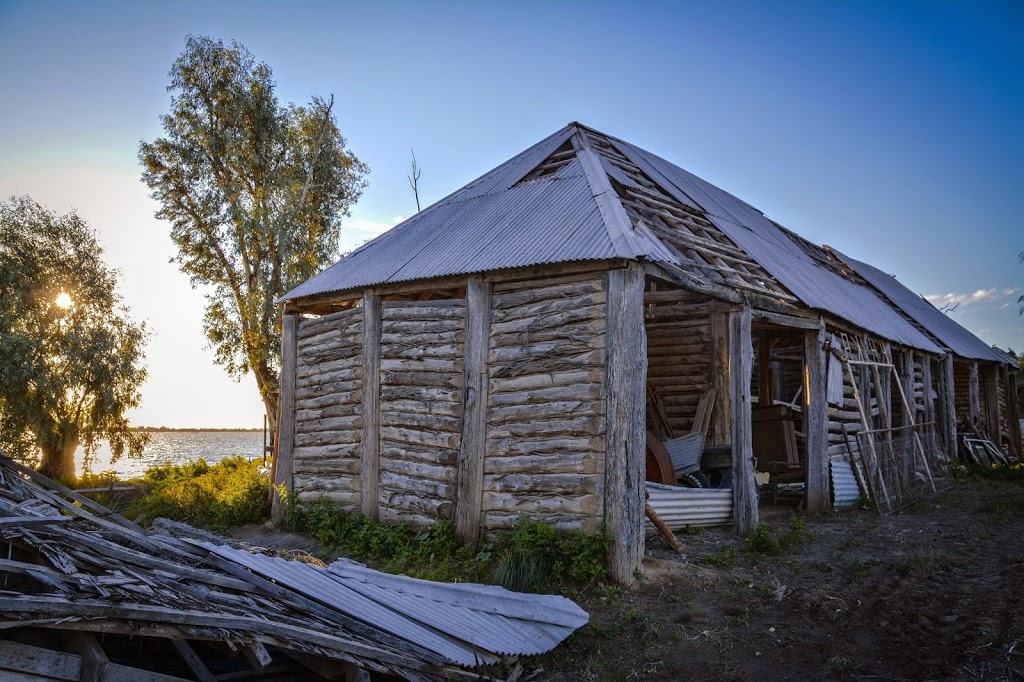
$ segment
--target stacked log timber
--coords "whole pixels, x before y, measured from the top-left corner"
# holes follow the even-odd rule
[[[384,301],[382,311],[380,353],[380,381],[379,514],[382,519],[400,520],[407,523],[429,524],[438,518],[451,518],[460,439],[463,393],[463,365],[465,301],[458,299],[425,301]]]
[[[359,509],[360,442],[362,421],[362,308],[356,308],[317,318],[306,318],[299,321],[298,332],[295,400],[296,407],[293,458],[293,485],[298,501],[303,502],[325,497],[349,510]]]
[[[483,469],[482,520],[485,533],[512,526],[521,513],[569,529],[595,530],[601,524],[604,488],[606,274],[602,273],[493,285],[488,365],[487,432]]]
[[[648,379],[660,396],[669,422],[676,434],[688,433],[692,428],[699,401],[709,388],[712,353],[709,315],[695,311],[689,319],[670,319],[674,312],[671,308],[659,306],[648,312],[646,326],[648,341]]]
[[[965,362],[954,362],[954,400],[956,419],[958,426],[972,423],[971,417],[970,378],[969,363]]]

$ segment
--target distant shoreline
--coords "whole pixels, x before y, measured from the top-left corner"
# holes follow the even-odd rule
[[[155,427],[146,426],[132,428],[131,430],[137,432],[157,433],[170,432],[261,432],[264,430],[260,427],[254,428],[222,428],[182,427]]]

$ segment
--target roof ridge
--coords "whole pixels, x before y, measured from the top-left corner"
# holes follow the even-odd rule
[[[571,139],[576,150],[576,158],[580,161],[593,197],[596,202],[613,248],[621,258],[635,258],[649,255],[651,248],[644,248],[643,241],[634,232],[633,226],[617,193],[613,188],[599,156],[593,149],[582,127],[573,133]]]

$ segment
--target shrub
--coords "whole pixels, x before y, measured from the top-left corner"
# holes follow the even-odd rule
[[[147,470],[143,480],[150,490],[139,501],[138,506],[148,520],[163,517],[192,524],[196,526],[216,529],[264,521],[269,517],[269,482],[260,475],[260,463],[240,457],[229,457],[212,466],[201,460],[181,465],[158,465]]]
[[[552,525],[521,518],[514,528],[499,534],[494,543],[482,542],[467,545],[459,544],[450,521],[440,519],[428,528],[411,528],[398,523],[374,521],[362,515],[349,513],[325,499],[299,507],[286,497],[285,529],[311,536],[326,548],[338,550],[348,557],[383,571],[436,580],[485,582],[498,584],[519,591],[548,591],[581,587],[603,582],[606,576],[603,560],[608,544],[608,537],[605,533],[591,534],[576,531],[559,531]]]

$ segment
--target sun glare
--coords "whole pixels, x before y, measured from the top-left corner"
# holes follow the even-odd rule
[[[61,292],[55,300],[55,304],[62,309],[66,309],[70,308],[73,302],[69,294],[65,292]]]

